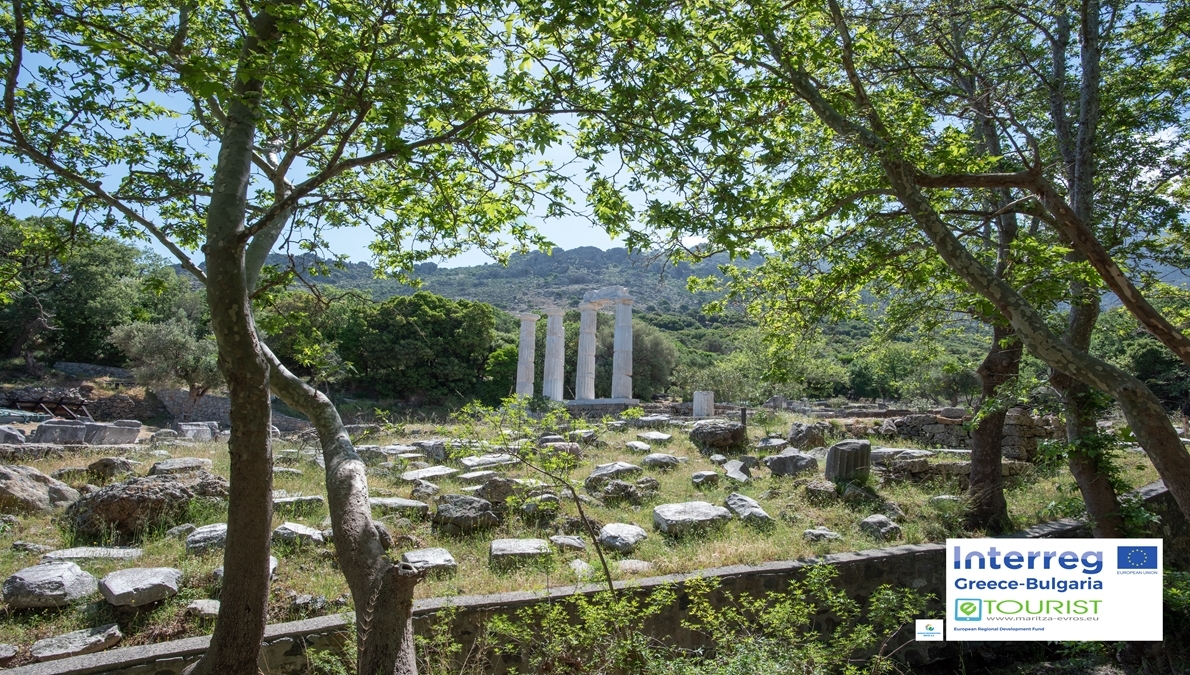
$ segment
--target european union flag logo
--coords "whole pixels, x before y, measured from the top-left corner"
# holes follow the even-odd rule
[[[1118,555],[1117,569],[1157,569],[1158,556],[1156,546],[1121,546],[1117,547]]]

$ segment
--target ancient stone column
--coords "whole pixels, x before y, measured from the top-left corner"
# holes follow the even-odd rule
[[[521,325],[519,344],[516,392],[517,396],[534,396],[534,371],[535,361],[536,323],[540,317],[536,314],[526,313],[520,315]]]
[[[565,345],[563,318],[564,310],[555,308],[546,310],[547,320],[547,327],[546,348],[543,379],[543,396],[548,399],[558,401],[563,401],[563,388]]]
[[[597,306],[591,303],[584,303],[579,305],[581,316],[577,352],[575,395],[576,400],[591,400],[595,398],[595,364],[596,344]]]
[[[693,417],[713,417],[715,413],[714,402],[714,391],[695,391],[693,394]]]
[[[632,399],[632,348],[633,344],[632,325],[632,307],[633,299],[629,297],[620,297],[615,299],[615,320],[612,388],[611,399]]]

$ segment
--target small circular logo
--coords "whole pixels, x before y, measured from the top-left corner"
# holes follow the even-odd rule
[[[928,631],[932,632],[934,630],[934,626],[931,624],[926,624],[925,628],[927,632]]]

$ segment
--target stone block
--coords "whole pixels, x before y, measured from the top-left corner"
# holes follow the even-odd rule
[[[866,440],[845,440],[831,446],[827,451],[825,471],[825,478],[830,481],[840,481],[863,480],[867,478],[870,472],[871,458],[871,443]]]
[[[625,462],[618,461],[596,466],[590,475],[584,480],[584,486],[589,490],[595,490],[599,488],[605,483],[611,480],[620,479],[638,475],[642,472],[641,467]]]
[[[706,487],[717,486],[719,479],[719,474],[712,471],[701,471],[693,474],[691,478],[692,484],[696,487]]]
[[[143,550],[139,548],[127,547],[76,547],[51,551],[41,556],[40,563],[45,563],[67,561],[85,561],[108,560],[124,561],[137,559],[143,555]]]
[[[794,476],[804,473],[818,473],[818,461],[813,457],[795,452],[783,452],[783,453],[766,457],[762,460],[773,476]]]
[[[95,593],[98,587],[96,579],[73,562],[64,561],[48,563],[21,569],[6,579],[2,588],[4,600],[13,609],[59,608],[83,599]]]
[[[183,457],[164,460],[156,463],[152,465],[148,473],[150,475],[170,475],[195,472],[198,471],[205,471],[211,468],[213,464],[211,459],[192,457]]]
[[[132,568],[115,571],[105,576],[99,583],[99,589],[108,603],[116,606],[139,607],[177,595],[183,574],[181,570],[165,567],[157,568]]]
[[[419,501],[394,497],[385,498],[369,498],[369,503],[373,511],[383,515],[396,514],[411,518],[425,518],[429,513],[429,505]]]
[[[432,466],[432,467],[404,472],[400,475],[401,480],[408,482],[414,482],[420,480],[428,480],[434,478],[449,476],[459,473],[457,469],[444,466]]]
[[[880,541],[892,540],[900,537],[901,533],[901,528],[889,518],[882,514],[874,514],[862,520],[859,524],[860,530],[866,534]]]
[[[80,496],[78,492],[65,483],[45,475],[31,467],[19,465],[0,465],[0,510],[10,513],[21,513],[44,512],[74,503]]]
[[[738,493],[732,493],[725,499],[725,506],[741,520],[752,525],[766,526],[774,523],[773,519],[756,500]]]
[[[188,553],[194,555],[224,548],[226,540],[227,527],[226,523],[217,523],[199,527],[189,534],[186,539],[186,548]]]
[[[689,433],[689,439],[702,452],[708,454],[719,451],[724,452],[731,452],[743,449],[747,444],[746,428],[741,423],[716,420],[704,420],[695,423]]]
[[[8,425],[0,425],[0,444],[19,445],[24,444],[26,440],[24,433],[15,427]]]
[[[663,453],[653,453],[645,456],[641,461],[644,467],[653,469],[664,470],[669,470],[677,467],[680,462],[678,458],[672,455]]]
[[[176,422],[173,427],[177,432],[179,437],[188,440],[196,442],[211,442],[218,436],[219,430],[217,422]]]
[[[610,523],[601,528],[598,538],[600,545],[621,553],[631,553],[639,543],[645,540],[648,536],[644,529],[632,524],[616,523]]]
[[[121,420],[110,424],[96,423],[86,423],[85,442],[91,445],[119,445],[135,443],[141,430],[141,422]]]
[[[731,519],[731,512],[725,508],[716,506],[706,502],[694,502],[664,504],[654,507],[653,516],[655,529],[664,534],[674,537],[679,537],[691,534],[704,534],[719,528]]]
[[[440,498],[432,520],[437,529],[445,534],[453,536],[463,535],[497,525],[500,521],[499,516],[494,512],[492,503],[484,499],[467,495],[446,495]]]
[[[85,629],[57,636],[39,640],[32,645],[31,652],[35,661],[43,662],[102,651],[120,642],[122,637],[117,624],[113,623],[93,628]]]
[[[401,554],[401,561],[412,565],[418,569],[429,574],[444,574],[454,572],[457,568],[457,563],[448,550],[443,548],[427,548],[407,551]]]
[[[320,530],[298,523],[286,522],[274,530],[271,539],[274,544],[279,542],[292,545],[322,545],[325,541]]]
[[[528,563],[538,562],[548,559],[553,553],[548,541],[540,539],[496,539],[490,543],[489,552],[489,565],[494,568],[505,569]]]

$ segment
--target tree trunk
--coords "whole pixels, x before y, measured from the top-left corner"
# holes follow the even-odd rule
[[[220,149],[207,216],[206,253],[208,302],[211,312],[211,327],[219,349],[219,366],[229,388],[231,433],[228,443],[231,461],[229,509],[221,606],[209,649],[199,661],[183,671],[190,675],[256,675],[267,613],[272,504],[271,415],[268,366],[255,330],[244,263],[246,198],[251,175],[252,152],[259,110],[255,108],[264,84],[254,72],[278,35],[276,18],[264,9],[252,19],[252,29],[244,40],[237,70],[236,85]]]
[[[51,329],[50,325],[44,316],[40,315],[27,323],[23,328],[9,348],[6,357],[9,358],[15,358],[26,352],[25,347],[32,339],[42,331]]]
[[[201,387],[193,384],[188,386],[188,395],[186,404],[182,412],[180,421],[187,422],[191,420],[198,403],[207,391],[207,387]]]
[[[356,603],[356,619],[359,653],[358,674],[363,675],[416,675],[417,670],[412,630],[413,590],[423,575],[406,563],[395,564],[387,558],[371,516],[365,466],[355,451],[337,410],[327,397],[293,374],[264,346],[271,371],[270,384],[281,399],[307,416],[318,432],[326,467],[326,484],[337,558]]]
[[[1003,492],[1002,463],[1002,447],[1003,429],[1006,410],[995,401],[999,387],[1017,377],[1021,355],[1021,346],[1010,327],[995,325],[993,329],[993,342],[988,354],[977,370],[981,378],[984,406],[994,406],[994,410],[982,416],[972,433],[970,487],[968,492],[969,504],[966,520],[968,527],[985,529],[993,533],[1005,532],[1011,525]]]

